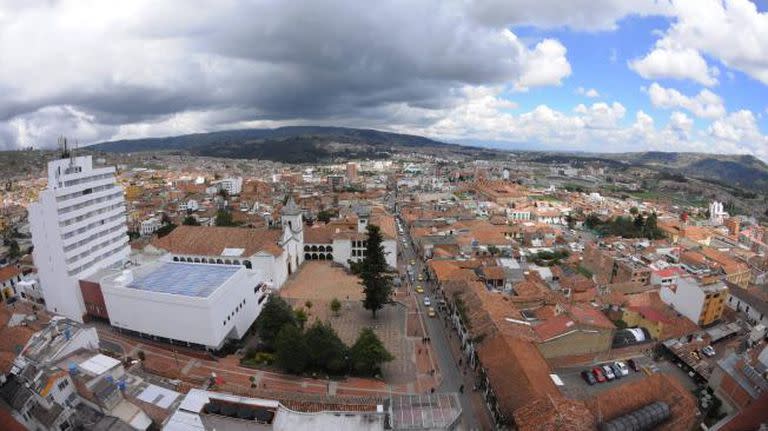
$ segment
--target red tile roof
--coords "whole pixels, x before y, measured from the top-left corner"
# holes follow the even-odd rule
[[[3,282],[9,279],[21,274],[21,270],[13,265],[10,265],[0,268],[0,282]]]
[[[261,251],[267,252],[273,255],[280,255],[284,251],[277,244],[282,232],[276,229],[267,230],[230,227],[196,226],[179,226],[166,236],[153,240],[152,245],[176,254],[182,254],[206,256],[219,256],[225,248],[241,248],[245,250],[240,257],[249,257]]]

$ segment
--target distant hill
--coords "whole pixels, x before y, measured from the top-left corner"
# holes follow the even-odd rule
[[[255,158],[292,163],[313,162],[336,157],[361,158],[379,158],[386,157],[387,153],[401,149],[426,149],[447,148],[461,149],[458,145],[444,143],[418,136],[385,132],[375,130],[333,127],[298,126],[272,129],[248,129],[195,134],[171,137],[122,140],[95,144],[87,148],[97,151],[126,153],[152,151],[181,151],[200,156],[222,157],[251,159]]]
[[[651,152],[641,153],[601,154],[598,157],[625,163],[629,165],[652,167],[662,172],[678,174],[711,182],[733,188],[757,191],[764,193],[768,191],[768,165],[760,160],[750,155],[730,155],[699,153]]]

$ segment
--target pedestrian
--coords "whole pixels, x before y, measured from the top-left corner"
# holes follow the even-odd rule
[[[434,393],[435,391],[434,387],[432,388],[431,389],[431,393]]]
[[[464,384],[460,385],[459,390],[460,393],[463,393],[464,391],[464,385],[462,385]]]

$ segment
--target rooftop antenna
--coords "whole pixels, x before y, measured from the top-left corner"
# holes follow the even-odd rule
[[[67,141],[67,138],[62,135],[58,139],[58,143],[61,150],[61,157],[62,159],[67,158],[69,157],[69,153]]]

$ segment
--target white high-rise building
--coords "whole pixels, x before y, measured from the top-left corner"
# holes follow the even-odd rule
[[[91,156],[63,158],[48,163],[48,186],[40,194],[38,201],[28,207],[34,251],[33,255],[47,309],[53,312],[81,322],[85,311],[84,303],[78,282],[103,268],[120,265],[128,258],[130,251],[128,243],[125,202],[122,187],[116,182],[115,167],[94,168]]]

